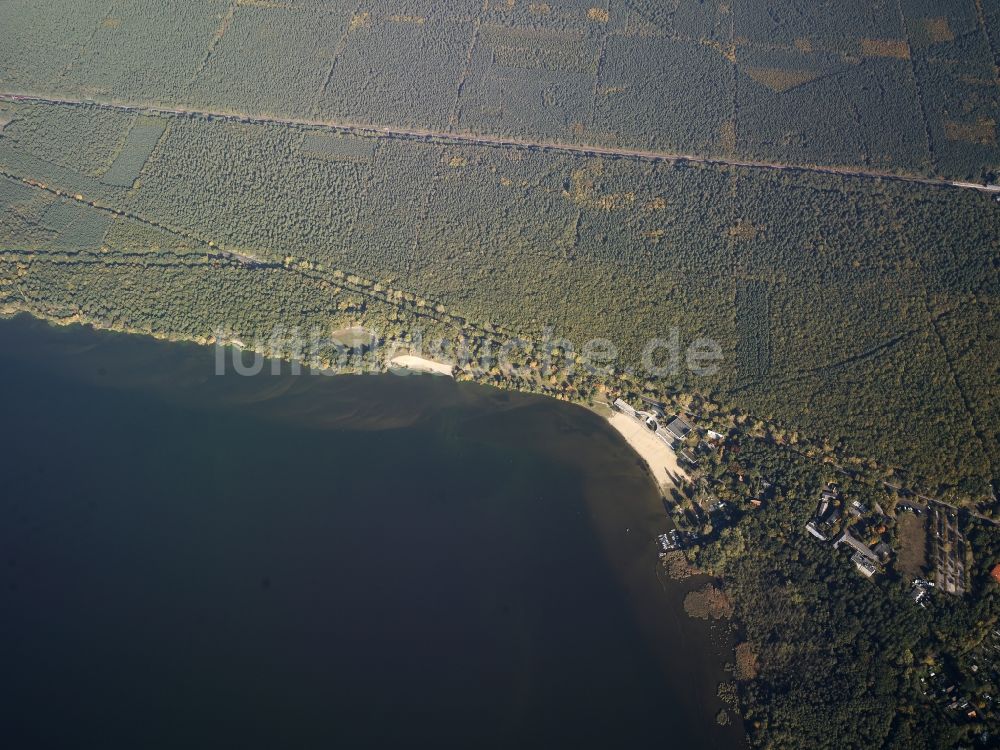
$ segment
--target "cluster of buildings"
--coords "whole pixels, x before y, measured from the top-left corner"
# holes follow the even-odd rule
[[[839,491],[836,484],[829,483],[821,495],[816,512],[811,520],[806,524],[806,528],[809,533],[821,541],[825,542],[830,540],[833,535],[833,529],[840,519],[841,513],[839,506]]]
[[[660,405],[651,401],[647,401],[644,409],[636,409],[620,398],[617,398],[613,405],[617,410],[635,419],[643,424],[668,447],[675,450],[679,443],[683,441],[692,430],[692,426],[679,415],[667,420],[667,416]]]
[[[991,692],[983,693],[982,698],[991,708],[995,708],[998,697],[992,694],[996,687],[1000,685],[1000,627],[993,627],[988,635],[981,643],[968,657],[968,668],[977,678],[980,682],[992,685]]]
[[[612,404],[614,409],[630,417],[650,431],[663,445],[676,454],[679,464],[695,468],[698,462],[683,447],[683,443],[693,430],[692,425],[681,415],[670,416],[665,412],[663,404],[648,398],[643,398],[642,408],[636,408],[618,397]],[[673,529],[655,537],[661,556],[671,551],[685,549],[700,539],[699,533],[692,530]]]
[[[961,679],[953,679],[939,663],[927,668],[926,674],[920,677],[920,686],[922,695],[949,710],[970,721],[983,719],[994,711],[997,698],[990,692],[984,691],[982,683],[970,691],[968,682]],[[974,662],[972,668],[974,676],[980,669]],[[1000,639],[1000,631],[994,630],[994,639]],[[980,737],[981,741],[989,737]]]
[[[927,698],[933,698],[950,710],[966,712],[969,719],[976,718],[976,710],[971,707],[968,698],[963,697],[954,681],[946,675],[940,666],[931,666],[928,670],[927,677],[920,676],[922,694]]]
[[[1000,695],[1000,628],[994,626],[978,646],[955,663],[938,662],[926,667],[919,678],[922,695],[947,710],[955,713],[957,718],[973,721],[981,720],[995,715]],[[979,734],[979,741],[985,746],[994,747],[988,741],[990,737],[988,731]],[[925,581],[925,585],[934,586]]]
[[[688,438],[694,429],[692,425],[682,414],[669,415],[664,411],[664,404],[642,396],[643,403],[641,408],[634,407],[619,397],[611,404],[614,409],[630,417],[647,429],[668,448],[674,452],[679,466],[688,470],[693,470],[699,467],[700,458],[719,446],[725,439],[725,435],[708,429],[703,438],[692,447]]]
[[[833,546],[836,550],[841,544],[845,544],[854,550],[851,560],[864,576],[870,578],[888,562],[891,556],[891,549],[885,542],[879,541],[874,546],[870,546],[853,535],[850,529],[844,529],[834,542]]]
[[[867,542],[855,535],[855,531],[863,533],[872,529],[881,517],[881,509],[878,509],[878,518],[871,519],[871,510],[857,500],[852,501],[846,508],[848,515],[855,519],[853,527],[842,522],[843,500],[837,484],[829,483],[822,492],[814,515],[806,525],[807,532],[820,541],[827,542],[833,539],[833,548],[838,549],[842,544],[854,550],[851,559],[859,572],[867,578],[882,570],[891,557],[892,551],[891,547],[879,538],[878,528],[873,543]],[[842,527],[840,533],[836,534],[837,525]]]

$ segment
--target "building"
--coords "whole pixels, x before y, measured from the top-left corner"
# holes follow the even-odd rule
[[[634,418],[636,417],[636,413],[632,406],[631,406],[626,402],[619,398],[613,404],[616,409],[625,414],[629,416]]]
[[[834,549],[838,548],[840,544],[844,543],[854,549],[855,553],[851,560],[857,565],[859,570],[867,577],[871,577],[872,574],[878,570],[879,563],[877,555],[866,545],[851,534],[849,529],[845,529],[835,541],[833,545]]]
[[[851,558],[858,569],[866,578],[871,578],[877,570],[876,565],[859,551],[857,551]]]
[[[848,509],[851,515],[858,517],[868,514],[869,510],[864,504],[857,500],[854,500]]]
[[[1000,583],[1000,563],[999,563],[991,569],[991,577],[999,583]]]
[[[829,541],[835,523],[840,519],[840,511],[835,504],[838,500],[838,496],[835,491],[830,491],[828,484],[828,489],[821,493],[820,499],[814,516],[806,525],[807,531],[813,536],[821,541]]]
[[[665,428],[669,435],[676,440],[683,440],[692,428],[682,417],[678,416],[669,423]]]
[[[663,418],[667,415],[664,411],[664,404],[660,402],[644,396],[640,396],[641,400],[646,404],[650,412],[652,412],[656,417]]]
[[[829,536],[819,529],[815,520],[811,520],[805,525],[808,532],[821,541],[829,541]]]
[[[698,464],[694,457],[690,455],[687,451],[682,450],[677,453],[679,459],[685,464],[690,466],[692,468],[697,468]]]
[[[826,514],[829,508],[830,500],[824,495],[821,500],[815,515],[818,518],[823,518]]]

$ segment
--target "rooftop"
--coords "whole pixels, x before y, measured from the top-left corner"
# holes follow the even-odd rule
[[[691,430],[691,427],[682,417],[678,416],[667,425],[665,429],[675,438],[679,440],[684,438]]]
[[[851,558],[858,569],[863,575],[870,578],[877,570],[876,565],[859,551],[857,551]]]
[[[876,554],[866,545],[851,534],[849,530],[844,530],[834,543],[834,548],[838,547],[840,543],[845,543],[852,547],[856,552],[872,563],[872,565],[877,565],[878,560]]]

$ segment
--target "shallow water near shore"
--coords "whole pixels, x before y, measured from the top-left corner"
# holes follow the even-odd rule
[[[660,498],[635,455],[598,415],[560,402],[431,377],[290,375],[214,376],[214,349],[70,327],[58,328],[22,316],[0,322],[0,380],[3,386],[0,585],[4,622],[0,653],[11,746],[194,747],[318,747],[340,742],[353,746],[624,747],[636,741],[677,748],[737,748],[745,745],[739,726],[719,727],[715,692],[731,654],[728,625],[690,620],[682,610],[683,597],[698,581],[671,582],[659,575],[652,537],[669,526]]]

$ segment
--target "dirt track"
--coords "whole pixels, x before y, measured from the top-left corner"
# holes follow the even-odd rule
[[[316,128],[359,135],[435,142],[547,151],[583,156],[619,158],[653,162],[681,163],[686,162],[718,166],[729,166],[762,170],[815,173],[854,178],[888,180],[934,187],[964,189],[1000,195],[1000,185],[989,185],[842,166],[825,166],[709,157],[692,154],[640,150],[620,147],[520,139],[486,134],[436,131],[350,122],[256,115],[231,111],[213,111],[184,108],[170,108],[142,103],[63,98],[25,93],[0,92],[0,101],[18,101],[67,106],[91,106],[107,109],[172,116],[182,116],[247,123]]]

